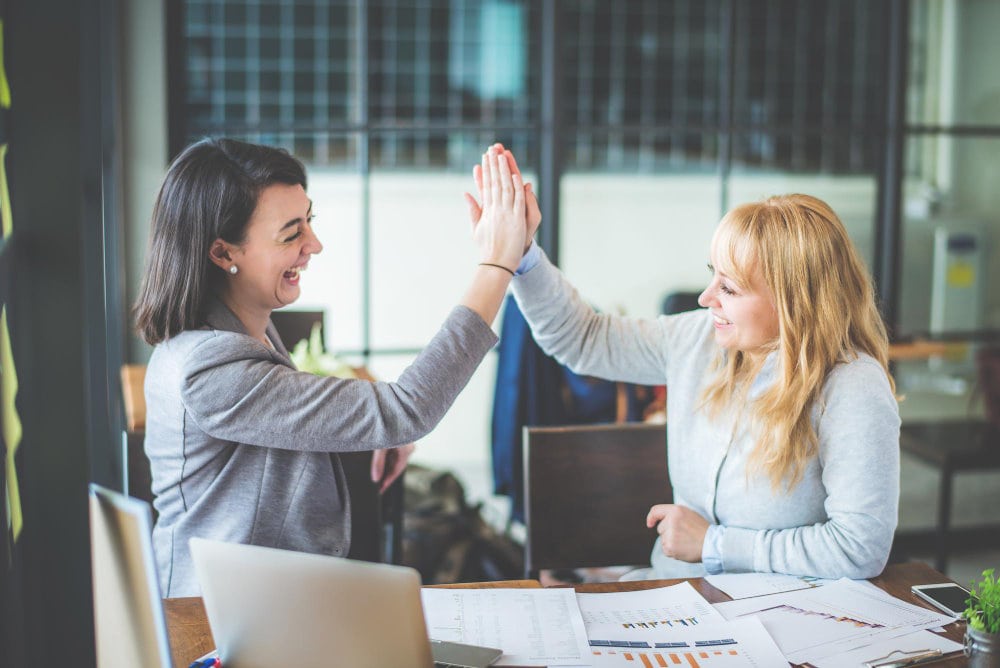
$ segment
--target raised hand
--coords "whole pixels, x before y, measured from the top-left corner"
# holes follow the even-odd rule
[[[472,220],[473,237],[479,249],[482,263],[500,265],[513,273],[519,263],[526,245],[525,204],[525,192],[519,172],[511,170],[509,162],[505,154],[492,148],[483,155],[480,167],[480,175],[477,180],[482,200],[479,216]]]
[[[535,194],[531,183],[524,184],[526,208],[526,241],[524,251],[526,252],[541,222],[541,214]],[[487,149],[487,154],[502,155],[506,156],[511,173],[521,176],[520,170],[512,153],[504,148],[502,144],[497,143]],[[470,219],[473,223],[478,221],[482,214],[482,210],[476,197],[468,193],[464,194],[469,209]],[[483,170],[480,164],[473,167],[473,176],[479,200],[483,200]]]

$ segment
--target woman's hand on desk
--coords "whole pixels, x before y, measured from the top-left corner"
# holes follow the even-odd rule
[[[696,512],[685,506],[674,504],[659,504],[651,507],[646,519],[647,527],[651,528],[655,526],[660,537],[661,547],[666,556],[688,562],[701,562],[703,544],[710,523]]]
[[[383,493],[402,473],[405,469],[409,458],[415,448],[415,444],[411,443],[400,447],[374,450],[371,463],[371,480],[379,485],[379,494]]]

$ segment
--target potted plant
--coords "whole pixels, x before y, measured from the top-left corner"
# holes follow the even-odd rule
[[[965,642],[965,653],[969,658],[969,665],[973,668],[1000,668],[1000,582],[994,576],[994,569],[984,570],[982,581],[971,586],[971,595],[964,615],[968,621]]]

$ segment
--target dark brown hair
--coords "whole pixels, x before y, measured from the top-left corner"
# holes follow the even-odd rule
[[[148,254],[140,292],[133,309],[137,331],[148,344],[156,344],[183,331],[200,327],[203,323],[205,303],[214,283],[222,277],[222,270],[209,261],[209,250],[214,240],[220,238],[232,244],[244,243],[247,225],[263,189],[274,184],[307,186],[304,166],[285,150],[227,139],[207,139],[187,147],[170,166],[154,206]]]

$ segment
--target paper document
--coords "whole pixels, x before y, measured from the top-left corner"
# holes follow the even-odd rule
[[[434,589],[422,588],[421,595],[429,636],[434,639],[500,648],[505,653],[495,665],[540,666],[562,666],[585,665],[589,664],[589,648],[575,593],[572,589]]]
[[[754,616],[760,619],[790,663],[815,663],[821,659],[879,641],[930,628],[946,625],[955,620],[944,615],[904,602],[870,585],[843,579],[822,587],[794,591],[716,604],[714,608],[729,620]]]
[[[580,593],[576,595],[580,611],[589,634],[591,624],[604,623],[616,623],[625,628],[683,628],[713,621],[724,621],[724,617],[711,606],[687,581],[673,586],[626,592],[602,593]]]
[[[834,580],[823,579],[814,577],[767,573],[726,573],[705,576],[705,580],[718,589],[734,599],[739,599],[808,588],[813,588],[834,582]]]
[[[687,668],[768,668],[788,665],[786,660],[759,620],[749,618],[728,622],[707,623],[689,627],[623,628],[617,623],[594,624],[590,640],[592,654],[591,665],[595,667],[624,666],[648,668],[681,665]]]
[[[831,656],[814,662],[815,668],[865,668],[866,663],[878,660],[898,659],[920,653],[937,649],[944,655],[963,650],[963,645],[927,631],[920,631],[910,634],[876,642],[867,646]]]

